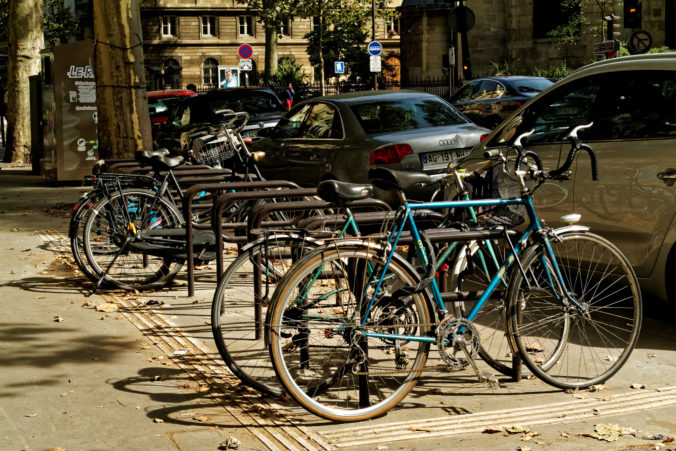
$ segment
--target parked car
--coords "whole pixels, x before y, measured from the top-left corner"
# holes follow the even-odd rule
[[[266,156],[258,165],[265,177],[271,179],[288,179],[305,186],[316,186],[321,180],[332,179],[353,182],[368,182],[368,169],[376,167],[387,167],[395,169],[421,169],[431,174],[445,171],[449,163],[465,155],[487,134],[488,130],[471,123],[446,101],[434,95],[415,91],[366,91],[312,98],[293,107],[270,133],[270,137],[256,142],[251,149],[264,151]]]
[[[486,149],[508,146],[521,134],[534,129],[534,133],[524,140],[527,149],[535,151],[543,160],[546,169],[558,167],[570,149],[565,137],[573,127],[584,124],[593,124],[590,128],[581,132],[579,137],[594,148],[598,157],[600,181],[592,181],[590,167],[586,156],[579,157],[573,167],[570,181],[549,181],[535,193],[537,209],[551,227],[561,225],[560,216],[573,212],[581,214],[581,223],[609,239],[624,252],[632,264],[644,290],[665,299],[676,299],[676,185],[676,53],[663,53],[616,58],[590,64],[578,70],[540,94],[518,109],[471,152],[464,165],[469,169],[485,164],[483,154]]]
[[[176,100],[187,96],[192,97],[196,96],[197,94],[191,90],[181,89],[169,89],[165,90],[148,91],[147,93],[151,124],[158,124],[166,122],[169,118],[171,107],[175,104]]]
[[[505,77],[487,77],[474,79],[461,87],[450,99],[451,103],[471,120],[476,123],[489,128],[493,128],[501,122],[515,110],[531,98],[554,83],[545,77],[507,76]]]
[[[173,153],[181,153],[186,145],[185,134],[206,126],[218,124],[223,119],[222,111],[231,110],[237,112],[244,111],[249,114],[249,120],[243,131],[243,135],[256,139],[260,130],[275,126],[285,112],[280,100],[272,90],[264,88],[226,88],[213,90],[199,96],[180,100],[171,112],[169,121],[161,125],[159,135],[156,141],[158,146],[167,148]]]

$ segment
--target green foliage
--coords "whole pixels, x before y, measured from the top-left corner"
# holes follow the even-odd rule
[[[333,75],[333,66],[335,61],[347,61],[347,73],[350,79],[354,79],[358,77],[365,78],[369,73],[369,56],[364,44],[367,38],[366,22],[364,16],[359,20],[351,22],[345,21],[334,23],[333,27],[324,26],[322,46],[325,72],[328,76]],[[314,30],[305,36],[308,41],[307,51],[312,65],[317,66],[320,62],[318,53],[319,43],[319,30]]]
[[[272,77],[272,84],[275,85],[287,86],[289,82],[296,86],[307,84],[306,76],[302,70],[302,66],[297,63],[294,58],[284,57],[279,60],[277,73]]]
[[[533,76],[537,76],[555,79],[563,78],[572,72],[575,68],[569,67],[565,60],[558,66],[542,67],[538,66],[531,62],[525,63],[519,59],[510,61],[506,61],[502,64],[491,62],[490,75],[497,76],[522,75]]]
[[[64,6],[63,0],[44,0],[44,28],[45,46],[52,46],[67,43],[69,38],[79,36],[82,28],[79,19],[70,8]]]

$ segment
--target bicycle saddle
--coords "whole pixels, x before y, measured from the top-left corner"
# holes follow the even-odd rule
[[[156,169],[163,170],[171,169],[183,163],[185,158],[181,156],[176,156],[172,157],[162,153],[159,151],[138,151],[135,156],[136,160],[144,164],[149,165]]]
[[[326,180],[319,183],[317,187],[317,195],[325,201],[335,203],[340,203],[348,201],[369,198],[373,196],[373,186],[369,184],[358,184],[338,181],[336,180]]]
[[[436,183],[429,175],[419,172],[405,172],[384,168],[369,169],[368,176],[374,186],[384,190],[393,190],[406,191],[412,188],[421,188]]]

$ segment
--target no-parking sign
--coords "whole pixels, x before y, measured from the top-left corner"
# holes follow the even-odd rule
[[[252,47],[248,44],[243,44],[239,46],[238,53],[241,59],[248,59],[252,57],[253,53],[253,51]]]

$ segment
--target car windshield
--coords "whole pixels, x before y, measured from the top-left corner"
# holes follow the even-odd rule
[[[408,99],[373,101],[366,103],[351,105],[351,109],[360,122],[366,134],[375,134],[438,126],[453,125],[467,122],[455,109],[445,102],[431,98],[418,98]]]
[[[221,98],[217,98],[209,102],[209,107],[213,112],[224,109],[229,109],[235,111],[245,111],[251,114],[257,114],[283,111],[280,102],[273,96],[264,92],[242,92],[235,95]]]
[[[553,84],[553,82],[547,79],[541,78],[543,79],[527,79],[521,80],[515,83],[515,87],[522,93],[537,93],[547,88]]]

